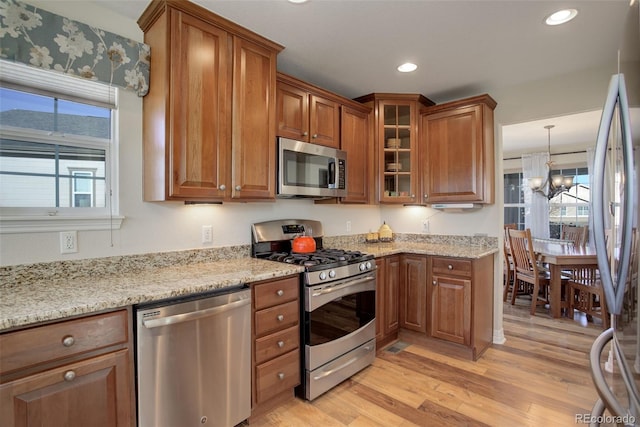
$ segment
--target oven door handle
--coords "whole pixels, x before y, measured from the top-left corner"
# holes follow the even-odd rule
[[[375,276],[369,275],[355,280],[350,280],[339,285],[323,288],[313,292],[311,295],[312,297],[316,297],[331,293],[336,292],[342,289],[352,286],[367,282],[375,279]]]
[[[313,380],[316,381],[328,376],[347,367],[360,359],[362,355],[356,355],[344,363],[336,367],[329,370],[325,371],[318,375],[313,377]],[[362,347],[360,353],[369,352],[373,349],[373,346],[367,345],[368,346]]]

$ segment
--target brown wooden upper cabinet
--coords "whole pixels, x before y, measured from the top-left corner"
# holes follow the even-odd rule
[[[376,119],[374,126],[374,149],[377,154],[377,200],[381,203],[390,203],[409,204],[420,203],[419,187],[418,136],[419,109],[435,104],[423,95],[374,93],[354,99],[373,108]]]
[[[277,107],[277,135],[288,138],[336,148],[340,148],[340,104],[316,91],[315,87],[293,77],[278,72],[276,101]]]
[[[420,118],[420,132],[422,183],[422,199],[425,204],[470,202],[477,203],[494,203],[494,138],[493,111],[497,103],[487,94],[475,97],[430,107],[422,110]]]
[[[283,47],[192,3],[158,0],[151,3],[137,22],[145,34],[145,42],[151,46],[151,67],[153,75],[148,93],[143,102],[144,201],[176,200],[195,201],[258,200],[275,198],[275,121],[276,55]]]

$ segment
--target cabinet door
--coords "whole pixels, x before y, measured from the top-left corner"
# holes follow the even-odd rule
[[[384,327],[385,335],[397,332],[399,325],[399,306],[398,302],[399,292],[400,262],[399,256],[391,256],[385,259],[385,296],[384,307]]]
[[[387,203],[412,203],[416,201],[417,158],[416,154],[417,140],[416,130],[417,106],[415,102],[409,101],[379,101],[378,108],[378,126],[379,172],[380,201]]]
[[[276,53],[239,37],[234,37],[234,63],[232,164],[232,183],[231,194],[233,199],[275,199],[275,158],[276,154],[275,119],[275,89]]]
[[[276,112],[278,125],[277,128],[277,135],[283,137],[309,142],[309,96],[307,92],[294,86],[285,83],[277,82],[277,91],[276,98],[277,108]]]
[[[427,332],[426,325],[427,317],[426,313],[427,303],[427,260],[425,256],[403,255],[401,259],[400,282],[400,327],[420,332]]]
[[[171,9],[171,41],[170,78],[169,114],[171,118],[169,142],[171,153],[170,159],[169,198],[222,198],[225,194],[224,188],[229,186],[229,166],[231,85],[231,39],[228,33],[189,15]]]
[[[335,148],[340,148],[340,115],[339,106],[336,102],[311,94],[309,102],[309,110],[310,114],[309,123],[309,129],[310,135],[309,142]]]
[[[370,203],[372,183],[372,162],[373,154],[369,128],[369,114],[343,105],[341,113],[341,149],[347,152],[347,175],[346,179],[347,189],[347,196],[341,199],[343,203]]]
[[[377,258],[376,261],[376,320],[375,322],[376,326],[376,342],[381,342],[385,336],[385,313],[386,291],[386,268],[385,270],[386,263],[384,258]]]
[[[132,411],[133,402],[130,381],[133,375],[128,368],[128,350],[123,350],[111,353],[46,371],[0,385],[0,417],[5,425],[19,427],[48,425],[55,426],[94,426],[98,427],[129,426],[133,424]]]
[[[484,149],[482,105],[472,106],[423,115],[421,119],[421,128],[424,136],[423,141],[423,198],[426,203],[445,202],[485,202],[485,179],[491,179],[484,175],[485,163],[490,160],[485,158]]]
[[[471,280],[451,277],[434,275],[432,278],[431,309],[431,336],[457,343],[466,345],[470,345],[471,323]]]

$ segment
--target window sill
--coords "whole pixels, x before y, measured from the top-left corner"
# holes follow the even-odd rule
[[[120,229],[124,216],[109,216],[91,217],[69,216],[65,217],[53,216],[2,216],[0,219],[0,234],[23,233],[46,232],[50,232],[74,230],[115,230]]]

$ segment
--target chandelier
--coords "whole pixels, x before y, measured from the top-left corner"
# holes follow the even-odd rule
[[[570,176],[564,176],[559,174],[555,175],[551,174],[553,163],[550,159],[551,155],[550,142],[550,132],[554,125],[547,125],[543,127],[548,130],[548,143],[549,161],[546,162],[548,173],[545,181],[543,182],[544,177],[533,177],[529,179],[529,184],[532,191],[539,193],[550,199],[563,192],[567,191],[572,187],[574,178]]]

